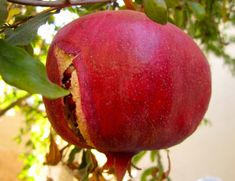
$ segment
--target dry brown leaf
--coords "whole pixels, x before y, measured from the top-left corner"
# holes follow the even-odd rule
[[[53,137],[50,133],[50,142],[49,153],[46,154],[46,160],[45,164],[48,165],[56,165],[61,161],[62,157],[62,155],[54,139],[53,138]]]
[[[50,177],[47,177],[47,181],[52,181],[54,180]]]
[[[102,174],[98,172],[94,172],[90,178],[89,177],[89,181],[107,181],[103,176]]]

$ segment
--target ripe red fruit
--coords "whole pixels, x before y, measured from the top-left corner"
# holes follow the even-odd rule
[[[84,16],[67,25],[58,32],[49,50],[47,62],[47,71],[50,80],[70,90],[71,95],[55,100],[44,99],[48,117],[56,131],[67,141],[82,147],[88,147],[95,148],[104,153],[108,156],[108,165],[115,167],[119,180],[122,176],[132,155],[142,150],[161,149],[178,144],[194,132],[206,112],[211,94],[211,82],[209,65],[203,54],[192,39],[172,24],[160,25],[152,21],[140,12],[124,10],[126,11],[106,11]]]

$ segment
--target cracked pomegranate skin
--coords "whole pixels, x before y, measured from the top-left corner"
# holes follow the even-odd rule
[[[105,153],[136,153],[142,150],[146,150],[167,148],[181,142],[194,132],[202,119],[208,107],[211,93],[211,79],[209,65],[204,55],[191,38],[175,26],[171,24],[161,25],[152,21],[141,12],[125,10],[121,11],[107,11],[91,14],[80,18],[62,28],[56,35],[49,50],[46,67],[49,79],[60,86],[64,86],[62,79],[69,64],[74,67],[71,80],[71,84],[68,89],[72,91],[72,98],[76,108],[69,110],[76,116],[76,123],[71,123],[70,117],[66,113],[65,99],[61,98],[54,100],[44,99],[48,117],[54,128],[65,140],[82,147],[93,147]],[[74,130],[79,131],[77,135]]]

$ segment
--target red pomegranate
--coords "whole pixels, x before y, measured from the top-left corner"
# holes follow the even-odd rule
[[[152,21],[143,13],[134,11],[125,10],[121,11],[107,11],[91,14],[80,18],[62,28],[55,37],[49,50],[46,67],[49,79],[53,82],[69,90],[71,94],[65,97],[54,100],[44,99],[48,117],[54,128],[65,140],[80,147],[95,148],[108,156],[108,165],[115,168],[118,179],[121,180],[129,161],[132,156],[142,150],[147,150],[168,148],[181,142],[195,131],[207,110],[211,92],[211,79],[209,65],[204,55],[191,38],[175,26],[171,24],[161,25]]]

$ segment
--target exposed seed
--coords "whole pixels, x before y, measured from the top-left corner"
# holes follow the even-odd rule
[[[71,87],[71,81],[69,80],[65,82],[64,85],[65,88],[68,89]]]
[[[72,98],[72,97],[71,93],[70,95],[64,97],[64,101],[65,105],[67,105],[69,110],[71,111],[75,109],[76,107],[76,105]]]
[[[63,76],[62,83],[65,84],[71,77],[72,72],[75,70],[74,66],[72,64],[64,71]]]
[[[73,99],[72,94],[68,94],[70,95],[64,97],[63,99],[65,107],[64,110],[66,116],[68,120],[69,120],[68,125],[73,132],[82,140],[85,142],[85,140],[80,132],[79,128],[78,127],[76,112],[76,104],[74,100]],[[62,84],[64,88],[69,89],[71,86],[71,75],[72,73],[75,69],[72,63],[68,68],[64,71],[62,80]]]

